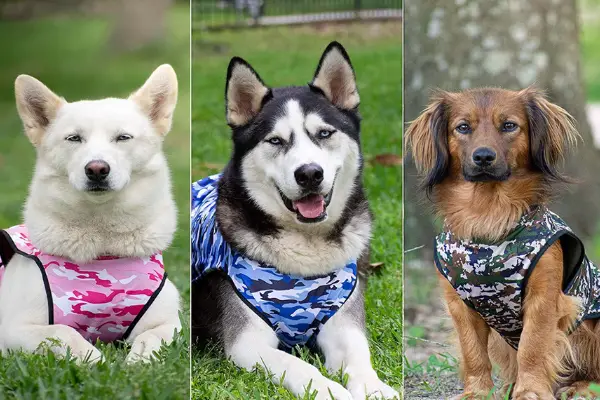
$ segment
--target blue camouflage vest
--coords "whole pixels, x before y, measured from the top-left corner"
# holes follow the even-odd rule
[[[351,295],[357,283],[357,266],[355,261],[349,262],[346,266],[327,275],[310,278],[283,274],[274,267],[248,258],[231,247],[224,239],[219,230],[216,218],[217,193],[218,174],[193,183],[192,188],[191,236],[192,244],[192,281],[196,281],[208,273],[219,270],[226,274],[240,298],[274,330],[280,341],[281,347],[288,350],[297,345],[306,345],[313,346],[316,336],[322,327],[342,306]]]
[[[573,331],[583,320],[600,318],[600,274],[598,268],[586,258],[582,243],[572,232],[562,219],[543,206],[539,206],[522,216],[514,230],[502,242],[492,243],[479,243],[469,240],[462,240],[446,229],[436,237],[434,258],[436,266],[442,275],[447,278],[464,302],[480,314],[489,326],[497,331],[513,348],[517,349],[523,326],[522,317],[522,306],[527,280],[540,258],[549,247],[559,239],[564,253],[564,267],[563,290],[565,294],[579,298],[582,306],[572,329]]]

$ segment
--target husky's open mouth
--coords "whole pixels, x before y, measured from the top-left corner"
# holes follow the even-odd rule
[[[318,193],[310,193],[296,200],[292,200],[285,196],[282,191],[278,189],[280,195],[285,205],[291,212],[295,213],[300,222],[309,223],[313,223],[323,221],[327,216],[327,211],[326,209],[331,200],[333,189],[325,195]]]

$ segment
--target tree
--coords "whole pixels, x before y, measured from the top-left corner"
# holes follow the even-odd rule
[[[580,182],[572,185],[555,200],[552,206],[582,238],[589,238],[595,233],[600,212],[600,154],[594,146],[585,111],[586,100],[582,82],[580,59],[578,14],[575,0],[488,1],[466,0],[407,0],[404,7],[405,23],[404,57],[405,65],[405,121],[410,121],[417,117],[427,103],[431,88],[454,90],[482,86],[498,86],[510,89],[520,89],[535,83],[538,87],[546,90],[552,101],[562,106],[575,117],[584,142],[569,158],[566,168],[569,175]],[[408,160],[405,164],[405,247],[410,248],[421,245],[431,247],[434,234],[431,214],[417,189],[418,182],[414,164]]]

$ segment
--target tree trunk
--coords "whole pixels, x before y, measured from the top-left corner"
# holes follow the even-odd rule
[[[497,86],[509,89],[520,89],[533,84],[546,91],[552,101],[562,106],[576,118],[583,142],[569,157],[566,168],[569,175],[580,182],[570,186],[557,197],[551,207],[584,239],[588,239],[595,233],[600,212],[600,154],[595,148],[585,111],[586,100],[583,86],[580,61],[578,13],[575,0],[538,0],[522,1],[512,0],[483,2],[475,0],[406,0],[404,9],[405,21],[405,122],[415,119],[427,104],[431,88],[454,90],[484,86]],[[425,244],[431,250],[434,230],[430,207],[417,190],[416,170],[412,161],[407,159],[405,166],[405,249]]]
[[[112,33],[111,42],[114,48],[121,51],[127,51],[136,50],[152,43],[160,39],[164,34],[168,9],[172,4],[174,0],[121,0],[115,10],[116,23]]]

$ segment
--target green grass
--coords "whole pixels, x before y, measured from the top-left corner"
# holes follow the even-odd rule
[[[587,97],[590,102],[600,102],[600,53],[599,49],[600,37],[600,2],[593,0],[580,1],[580,10],[582,18],[580,42],[581,46],[583,75]]]
[[[400,38],[402,26],[398,23],[340,25],[319,30],[309,27],[259,29],[196,34],[193,55],[192,175],[194,180],[219,171],[228,159],[231,151],[230,131],[225,122],[223,97],[227,64],[233,55],[242,56],[253,65],[267,84],[273,86],[306,84],[311,79],[322,51],[331,40],[339,40],[348,50],[356,71],[361,99],[362,129],[362,145],[367,161],[382,153],[401,154],[402,103],[401,92],[402,79]],[[365,183],[372,210],[375,215],[375,229],[372,244],[372,262],[385,262],[384,267],[370,279],[366,297],[367,319],[374,365],[381,379],[399,389],[402,383],[402,274],[401,270],[402,250],[402,180],[400,167],[387,167],[367,162],[365,169]],[[290,399],[294,397],[285,390],[269,382],[264,372],[256,373],[244,372],[225,360],[221,349],[216,348],[206,352],[198,352],[193,355],[192,390],[193,397],[199,399]],[[323,362],[320,358],[301,350],[300,357],[318,366]]]
[[[0,198],[0,227],[7,227],[20,223],[22,206],[26,198],[34,164],[35,152],[23,133],[14,103],[14,80],[18,74],[26,73],[35,76],[68,100],[79,100],[83,98],[124,97],[143,84],[154,68],[163,63],[171,63],[178,74],[180,86],[179,104],[174,118],[174,127],[164,143],[174,181],[174,188],[179,210],[179,228],[174,243],[165,253],[165,263],[169,276],[181,291],[185,308],[182,317],[186,322],[189,318],[189,102],[189,8],[180,4],[169,13],[168,36],[160,43],[134,53],[114,54],[106,43],[110,33],[110,23],[103,19],[77,18],[56,18],[24,22],[0,22],[0,52],[2,59],[0,66],[0,180],[2,187]],[[141,366],[127,366],[124,362],[127,349],[117,349],[113,346],[102,346],[108,362],[92,366],[78,366],[72,361],[56,359],[50,355],[33,355],[13,353],[0,357],[0,398],[39,399],[74,399],[78,398],[115,399],[145,398],[160,399],[187,398],[189,391],[189,368],[188,335],[182,335],[176,342],[160,353],[161,363]]]

